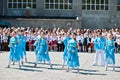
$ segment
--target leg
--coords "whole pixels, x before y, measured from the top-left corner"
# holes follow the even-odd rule
[[[115,64],[113,64],[113,71],[115,71]]]
[[[109,63],[105,62],[105,71],[109,70],[108,69],[108,64]]]
[[[67,72],[69,72],[69,65],[66,71]]]
[[[104,56],[104,52],[105,51],[101,50],[101,65],[104,66],[105,65]]]
[[[52,61],[48,61],[51,69],[53,68],[51,62]]]
[[[65,60],[63,60],[63,63],[62,68],[64,68],[65,62]]]
[[[78,65],[77,70],[78,74],[79,73],[79,69],[80,70]]]
[[[11,60],[9,59],[7,68],[10,68]]]
[[[96,66],[98,62],[98,58],[99,52],[100,51],[96,50],[94,61],[92,65],[95,66]]]
[[[19,63],[19,68],[21,68],[21,61],[17,62]]]
[[[38,59],[36,55],[36,61],[34,66],[37,67]]]

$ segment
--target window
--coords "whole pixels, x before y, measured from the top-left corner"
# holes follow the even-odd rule
[[[36,0],[8,0],[8,8],[16,8],[14,9],[19,8],[28,8],[26,7],[32,8],[36,8]]]
[[[120,10],[120,0],[117,0],[117,9]]]
[[[44,6],[45,4],[45,9],[52,10],[63,10],[63,9],[67,10],[68,8],[68,10],[71,9],[72,9],[72,0],[45,0]]]
[[[82,9],[85,10],[109,10],[109,0],[82,0]]]

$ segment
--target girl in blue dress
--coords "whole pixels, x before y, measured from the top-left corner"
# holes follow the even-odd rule
[[[108,64],[112,64],[113,66],[113,70],[115,70],[115,53],[114,55],[115,43],[112,35],[111,33],[108,37],[108,39],[106,41],[106,48],[105,61],[105,69],[107,72]]]
[[[79,71],[79,66],[80,66],[79,62],[78,49],[79,47],[76,40],[75,41],[76,37],[75,33],[72,33],[71,37],[72,39],[68,41],[68,45],[67,48],[68,52],[67,65],[68,67],[67,72],[68,72],[70,67],[75,68],[73,67],[77,67],[78,73]]]
[[[68,54],[67,45],[68,47],[68,42],[71,38],[70,37],[70,33],[68,32],[66,37],[65,37],[63,41],[65,48],[64,47],[63,59],[63,63],[62,68],[64,68],[64,66],[67,60],[68,56],[67,52]]]
[[[37,57],[35,65],[36,68],[38,61],[40,62],[47,61],[48,61],[50,65],[50,68],[52,68],[51,60],[50,59],[48,51],[48,45],[47,41],[45,37],[45,33],[43,31],[41,34],[41,40],[40,38],[37,42],[37,46],[39,46],[38,49],[37,53]]]
[[[12,32],[12,36],[10,40],[9,46],[10,48],[10,53],[9,58],[8,69],[10,66],[11,61],[14,62],[19,62],[19,68],[21,68],[21,63],[20,59],[21,60],[19,52],[18,54],[19,50],[18,43],[19,45],[19,43],[16,36],[16,32]]]

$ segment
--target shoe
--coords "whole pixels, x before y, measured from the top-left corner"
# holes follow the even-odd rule
[[[23,65],[23,61],[21,64]]]
[[[64,65],[62,65],[62,68],[64,68]]]
[[[106,72],[108,70],[106,66],[105,69]]]
[[[96,64],[92,64],[92,66],[98,66]]]
[[[12,65],[15,65],[15,63],[14,61]]]
[[[8,65],[7,68],[10,68],[10,65]]]
[[[77,72],[78,74],[80,70],[78,68]]]
[[[65,71],[68,72],[69,72],[69,68]]]
[[[51,70],[53,68],[51,64],[50,66]]]
[[[21,65],[20,64],[19,69],[21,69]]]
[[[113,71],[115,71],[115,67],[113,67]]]
[[[37,67],[37,64],[35,63],[34,67]]]

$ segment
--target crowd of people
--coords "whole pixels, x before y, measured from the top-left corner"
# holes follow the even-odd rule
[[[46,33],[46,37],[49,45],[49,51],[64,51],[64,45],[63,41],[67,33],[67,32],[71,31],[76,33],[76,39],[80,46],[80,50],[78,51],[83,52],[94,52],[94,41],[96,37],[98,32],[102,32],[104,36],[107,36],[108,33],[112,33],[114,37],[115,43],[115,51],[116,53],[120,52],[120,30],[116,29],[112,29],[108,30],[104,29],[97,29],[93,30],[89,29],[71,29],[73,28],[65,29],[56,28],[52,29],[34,28],[27,27],[29,28],[24,28],[25,32],[24,34],[26,41],[26,50],[29,51],[34,51],[35,47],[34,48],[34,43],[36,40],[37,35],[43,31],[47,32]],[[9,47],[8,47],[11,35],[11,32],[14,30],[18,30],[19,32],[21,28],[17,28],[11,27],[13,28],[0,28],[0,50],[3,51],[9,51]]]
[[[1,40],[0,48],[3,52],[3,50],[7,51],[10,50],[10,51],[8,67],[9,68],[12,60],[13,64],[16,62],[19,62],[19,67],[20,69],[23,64],[23,63],[24,58],[27,63],[26,50],[32,51],[33,49],[35,52],[36,58],[35,67],[37,66],[38,62],[43,62],[48,61],[50,65],[50,68],[52,68],[52,65],[51,60],[49,55],[49,51],[64,51],[63,54],[63,64],[62,68],[64,68],[65,63],[68,66],[67,71],[68,72],[70,67],[77,67],[78,73],[80,64],[79,63],[79,59],[78,52],[87,52],[92,53],[90,52],[95,52],[95,56],[94,61],[92,65],[94,66],[98,65],[98,61],[99,53],[101,56],[101,64],[103,67],[104,65],[107,71],[108,65],[109,64],[113,64],[113,70],[115,70],[115,57],[114,53],[117,52],[119,53],[120,51],[120,30],[118,29],[112,29],[108,30],[104,29],[97,29],[93,30],[89,29],[71,29],[73,28],[65,29],[56,28],[52,29],[47,29],[39,28],[41,29],[36,28],[32,28],[28,27],[29,28],[22,28],[24,27],[18,28],[13,27],[11,28],[0,28],[0,42]],[[105,58],[104,56],[105,54]]]

